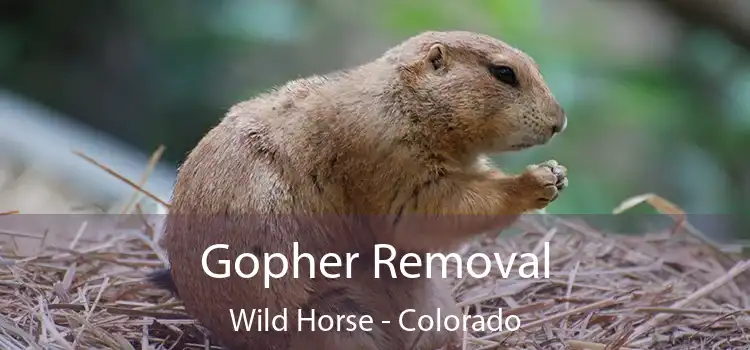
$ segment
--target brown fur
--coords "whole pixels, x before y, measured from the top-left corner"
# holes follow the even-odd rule
[[[545,83],[533,59],[495,38],[468,32],[425,32],[396,46],[376,60],[350,70],[293,81],[277,89],[233,106],[224,119],[203,138],[181,166],[162,245],[168,250],[174,287],[190,313],[231,349],[341,349],[406,350],[417,337],[418,332],[405,332],[398,327],[397,316],[403,309],[416,308],[418,316],[442,307],[442,313],[460,313],[441,279],[373,279],[371,259],[374,243],[388,243],[403,252],[447,251],[479,233],[506,228],[521,213],[547,206],[567,184],[565,168],[553,162],[529,167],[521,175],[508,175],[490,166],[485,155],[545,144],[564,127],[565,115]],[[242,253],[281,253],[291,257],[293,241],[299,242],[301,250],[318,258],[327,253],[361,253],[353,278],[335,280],[286,277],[272,281],[270,289],[263,289],[262,279],[212,279],[201,270],[201,255],[208,246],[221,242],[231,245],[223,259],[230,259]],[[293,316],[289,333],[234,332],[228,309],[267,307],[271,313],[313,307],[320,314],[371,314],[376,320],[373,333],[295,332]],[[459,334],[435,332],[421,335],[415,350],[435,349],[458,341]],[[490,75],[487,64],[503,64],[515,69],[520,85],[511,87]],[[376,321],[389,318],[390,325]],[[211,255],[214,262],[220,250]]]

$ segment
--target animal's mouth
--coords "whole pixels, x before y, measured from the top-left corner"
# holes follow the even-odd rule
[[[515,144],[510,146],[509,148],[512,150],[522,150],[530,148],[534,146],[535,146],[535,144],[529,143],[518,143],[520,144]]]
[[[551,138],[541,136],[537,137],[531,137],[525,138],[520,142],[511,145],[510,148],[512,150],[522,150],[530,148],[541,145],[547,144]]]

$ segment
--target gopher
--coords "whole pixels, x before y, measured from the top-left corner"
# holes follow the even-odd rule
[[[429,32],[411,37],[370,62],[357,67],[296,80],[231,107],[222,120],[191,151],[180,168],[161,244],[168,253],[170,268],[152,273],[151,281],[176,293],[190,313],[227,349],[305,350],[309,349],[428,350],[459,347],[462,334],[445,330],[407,331],[423,315],[461,315],[445,280],[438,278],[406,278],[383,273],[374,279],[373,245],[390,244],[399,255],[410,253],[448,252],[481,233],[501,231],[513,223],[520,214],[549,205],[567,185],[567,169],[553,160],[529,166],[517,176],[491,166],[488,155],[541,146],[566,129],[567,115],[546,84],[535,61],[525,53],[492,36],[465,31]],[[234,260],[242,253],[293,255],[293,242],[317,261],[326,254],[360,253],[350,277],[331,278],[302,272],[296,278],[291,271],[265,287],[261,277],[211,278],[202,269],[202,253],[213,244],[227,244],[229,248],[214,250],[207,264],[214,271],[220,271],[218,260]],[[297,329],[297,310],[314,310],[316,315],[372,317],[371,329],[315,331]],[[288,311],[287,330],[235,330],[231,313],[241,311],[262,310],[269,318]],[[282,270],[278,259],[264,266],[261,258],[260,269]],[[243,272],[254,269],[251,259],[243,259]],[[301,259],[300,271],[310,270],[309,260]],[[415,309],[399,322],[399,316],[406,309]]]

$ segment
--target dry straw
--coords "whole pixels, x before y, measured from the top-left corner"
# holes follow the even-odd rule
[[[462,250],[460,254],[485,253],[542,252],[544,242],[551,242],[550,279],[525,280],[517,276],[476,279],[465,277],[454,282],[453,294],[466,313],[490,314],[503,307],[505,316],[516,315],[522,319],[521,330],[482,334],[475,332],[464,336],[464,349],[622,349],[750,349],[750,301],[745,293],[750,289],[749,262],[711,242],[686,221],[681,209],[655,195],[644,195],[625,201],[616,214],[644,201],[675,220],[675,229],[663,232],[648,232],[638,236],[624,236],[600,232],[581,221],[538,215],[522,222],[523,235],[480,240]],[[39,256],[21,257],[10,251],[3,254],[0,263],[0,349],[219,349],[208,342],[201,327],[185,315],[179,301],[144,283],[144,275],[165,263],[155,243],[157,229],[134,233],[117,232],[85,246],[80,238],[85,230],[83,226],[66,249],[49,247]],[[81,154],[87,160],[123,180],[143,195],[153,197],[139,185]]]

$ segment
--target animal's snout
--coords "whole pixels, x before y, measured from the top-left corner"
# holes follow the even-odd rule
[[[563,108],[558,105],[554,114],[556,118],[555,117],[555,122],[552,127],[552,136],[559,134],[565,131],[567,127],[567,117],[566,113]]]
[[[566,115],[563,114],[562,119],[561,121],[556,123],[552,128],[552,134],[555,135],[564,132],[567,126],[567,119]]]

